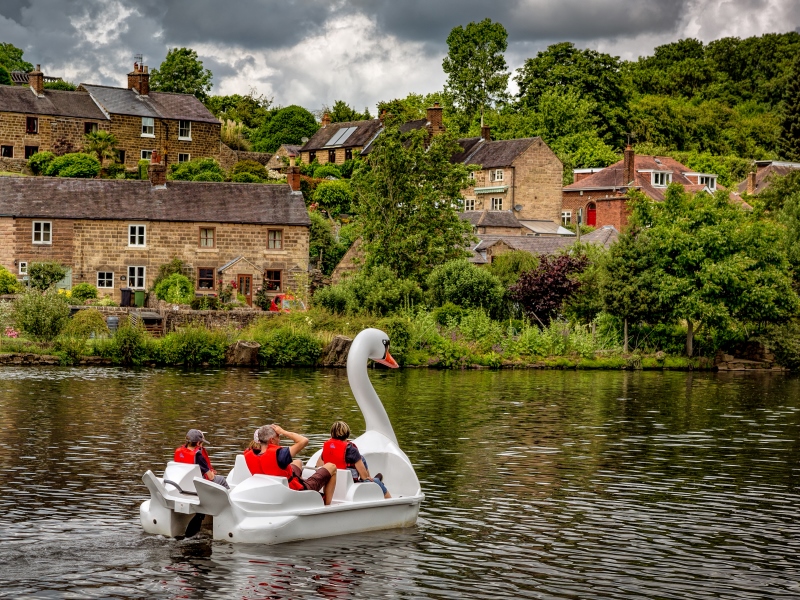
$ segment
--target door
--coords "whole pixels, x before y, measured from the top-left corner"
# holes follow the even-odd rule
[[[594,227],[596,224],[596,205],[593,203],[589,203],[587,207],[587,214],[586,225]]]
[[[238,289],[238,293],[245,296],[248,305],[252,307],[252,275],[246,274],[239,274],[237,277]]]

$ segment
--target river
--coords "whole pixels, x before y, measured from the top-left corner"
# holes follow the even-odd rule
[[[258,425],[271,422],[311,436],[310,450],[320,447],[332,420],[345,419],[357,435],[365,427],[342,370],[210,370],[194,372],[171,369],[3,368],[0,379],[0,598],[547,598],[800,598],[800,378],[778,374],[750,375],[643,372],[371,370],[371,378],[386,407],[400,443],[415,466],[426,495],[417,527],[276,546],[239,546],[214,541],[206,534],[180,542],[142,533],[137,508],[148,495],[140,477],[147,468],[160,473],[190,426],[206,430],[216,468],[225,474]]]

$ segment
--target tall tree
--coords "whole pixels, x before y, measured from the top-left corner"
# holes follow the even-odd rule
[[[210,70],[204,68],[202,62],[198,58],[196,51],[183,47],[169,50],[165,59],[161,64],[159,69],[153,69],[150,78],[150,88],[156,91],[192,94],[202,101],[206,99],[212,85],[212,74]]]
[[[792,74],[787,85],[784,97],[784,112],[779,143],[779,148],[783,158],[793,161],[800,161],[800,54],[795,58],[792,68]]]
[[[277,110],[270,120],[264,122],[258,130],[251,132],[250,137],[255,151],[264,152],[274,152],[283,144],[301,144],[303,136],[310,138],[318,129],[319,125],[313,115],[307,110],[299,106],[291,105]]]
[[[443,61],[443,70],[448,75],[446,90],[453,94],[456,104],[469,115],[473,116],[480,110],[482,126],[485,109],[504,97],[507,90],[509,75],[504,55],[507,48],[507,32],[501,23],[494,23],[488,18],[479,23],[471,22],[465,27],[459,26],[452,29],[447,39],[448,54]]]
[[[366,267],[386,266],[399,278],[414,278],[421,282],[435,266],[452,259],[465,256],[464,244],[470,230],[470,224],[459,219],[457,208],[462,202],[460,190],[466,187],[468,171],[464,165],[451,163],[450,159],[460,148],[449,133],[435,136],[428,146],[424,129],[402,134],[397,126],[389,126],[377,138],[372,149],[355,172],[351,181],[354,191],[354,209],[361,227]]]
[[[8,70],[1,66],[0,67],[0,85],[12,85],[12,81]]]
[[[23,51],[9,43],[0,43],[0,65],[9,71],[20,71],[29,72],[33,70],[33,65],[26,61],[22,60]]]
[[[347,122],[352,121],[367,120],[372,118],[368,108],[365,107],[365,111],[361,113],[351,107],[345,102],[342,100],[335,100],[333,107],[323,107],[323,112],[328,114],[331,123]]]
[[[270,119],[274,111],[270,110],[272,99],[258,93],[254,87],[247,95],[234,94],[225,96],[216,95],[207,97],[204,103],[211,112],[222,121],[232,121],[243,124],[247,130],[257,129]]]

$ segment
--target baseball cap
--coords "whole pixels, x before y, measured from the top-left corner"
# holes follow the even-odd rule
[[[191,443],[206,442],[203,432],[197,429],[190,429],[186,435],[186,439]]]

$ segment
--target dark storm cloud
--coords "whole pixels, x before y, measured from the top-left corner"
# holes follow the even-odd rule
[[[3,0],[0,3],[0,16],[17,22],[21,21],[22,16],[21,12],[23,8],[29,5],[29,0]]]

